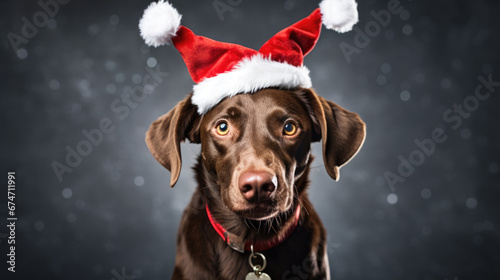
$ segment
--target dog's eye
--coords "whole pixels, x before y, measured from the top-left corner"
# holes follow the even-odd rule
[[[291,122],[287,122],[289,123],[286,123],[283,129],[283,133],[286,135],[291,136],[297,133],[297,128],[295,124]]]
[[[218,134],[222,136],[227,135],[229,131],[229,127],[227,123],[228,122],[221,122],[217,125],[216,129]]]

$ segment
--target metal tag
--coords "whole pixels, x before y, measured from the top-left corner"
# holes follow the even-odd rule
[[[249,263],[253,270],[253,272],[248,273],[245,279],[246,280],[271,280],[270,276],[268,274],[261,272],[266,268],[267,262],[265,257],[262,253],[254,252],[253,243],[251,246],[251,253],[249,257]],[[258,264],[254,266],[252,259],[259,257],[262,259],[262,265]]]
[[[245,279],[246,280],[271,280],[270,276],[268,274],[261,272],[260,271],[260,275],[258,275],[254,272],[249,272],[251,273],[248,273]]]

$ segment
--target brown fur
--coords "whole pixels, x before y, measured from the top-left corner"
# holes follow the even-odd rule
[[[309,89],[299,89],[291,91],[276,89],[264,89],[252,94],[241,94],[224,100],[203,116],[198,115],[190,95],[170,112],[153,123],[147,134],[146,141],[154,157],[171,172],[171,187],[175,185],[180,173],[181,165],[180,142],[187,139],[194,143],[201,143],[202,151],[194,168],[198,185],[189,205],[183,214],[177,240],[177,255],[172,279],[244,279],[251,269],[248,263],[249,252],[240,253],[230,248],[212,227],[205,211],[205,204],[209,205],[214,218],[227,230],[245,240],[261,241],[284,235],[293,224],[292,211],[298,203],[302,208],[298,226],[287,240],[279,245],[263,252],[269,262],[265,271],[273,279],[329,279],[329,268],[326,250],[326,233],[318,216],[312,207],[307,195],[308,176],[312,158],[310,154],[310,142],[322,141],[324,163],[328,174],[336,181],[339,177],[339,168],[353,157],[362,145],[365,135],[365,125],[358,115],[322,98]],[[277,177],[277,187],[270,197],[258,207],[244,199],[237,186],[239,175],[249,171],[262,170]],[[285,121],[293,121],[299,129],[296,135],[289,137],[282,134]],[[229,124],[230,133],[222,137],[214,132],[219,120],[226,120]]]

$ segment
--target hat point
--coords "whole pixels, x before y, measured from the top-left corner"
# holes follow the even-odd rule
[[[319,5],[321,11],[322,17],[322,21],[326,28],[335,30],[340,33],[349,32],[353,27],[358,21],[358,17],[357,4],[355,0],[322,0]]]
[[[175,36],[180,26],[182,16],[178,12],[170,3],[160,0],[160,1],[151,3],[145,10],[143,16],[140,21],[139,24],[140,33],[142,37],[147,45],[156,47],[170,43],[171,38]]]

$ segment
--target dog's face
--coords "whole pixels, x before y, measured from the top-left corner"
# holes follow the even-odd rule
[[[349,112],[339,106],[320,97],[311,90],[303,89],[292,91],[273,89],[264,89],[252,94],[240,94],[222,101],[203,116],[198,115],[195,106],[191,104],[190,96],[178,105],[170,112],[153,123],[147,134],[146,141],[155,158],[172,172],[171,185],[175,184],[181,171],[180,142],[187,138],[192,142],[201,143],[201,162],[213,185],[210,190],[213,196],[220,200],[227,208],[244,218],[258,220],[269,219],[290,209],[303,189],[297,189],[296,183],[308,169],[310,162],[310,142],[323,140],[323,154],[326,170],[333,179],[338,179],[339,168],[355,155],[362,144],[365,136],[365,125],[356,114]]]
[[[293,202],[295,180],[302,175],[309,161],[311,139],[313,132],[313,122],[304,102],[295,94],[277,89],[267,89],[251,94],[241,94],[224,100],[206,114],[201,120],[200,131],[203,162],[209,172],[216,178],[222,202],[232,211],[248,219],[268,219],[282,212],[289,210]]]

